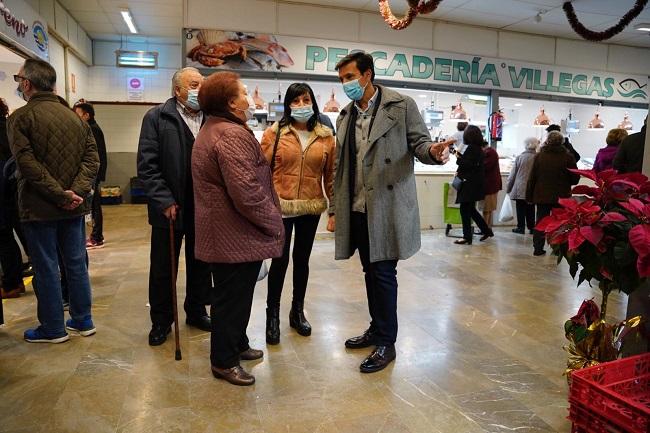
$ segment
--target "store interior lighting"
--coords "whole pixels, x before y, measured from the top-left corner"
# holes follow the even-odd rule
[[[635,24],[635,29],[640,31],[649,32],[650,32],[650,23],[641,23],[636,25]]]
[[[129,10],[127,9],[126,9],[121,11],[121,13],[122,17],[126,24],[132,34],[136,34],[139,32],[138,31],[134,23],[133,18]]]
[[[152,51],[138,51],[116,50],[116,62],[118,67],[129,67],[152,68],[152,69],[157,67],[158,52]]]

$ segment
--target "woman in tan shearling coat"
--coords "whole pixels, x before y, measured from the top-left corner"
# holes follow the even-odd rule
[[[267,344],[278,344],[280,339],[279,316],[281,294],[289,261],[291,238],[294,229],[293,270],[293,300],[289,318],[290,324],[300,335],[307,336],[311,335],[311,327],[304,314],[303,308],[309,272],[309,260],[320,216],[328,207],[328,199],[332,201],[335,157],[335,139],[331,130],[319,122],[319,110],[312,90],[306,83],[294,83],[287,90],[284,101],[284,115],[282,119],[267,129],[261,141],[262,149],[271,166],[274,186],[280,200],[285,230],[285,239],[282,257],[272,260],[268,280],[266,338]]]

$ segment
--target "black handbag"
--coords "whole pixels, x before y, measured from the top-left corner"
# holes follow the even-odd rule
[[[461,188],[465,180],[461,178],[457,175],[455,175],[451,183],[451,185],[456,191],[460,191]]]

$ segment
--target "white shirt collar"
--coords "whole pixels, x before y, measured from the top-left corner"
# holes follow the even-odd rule
[[[366,110],[361,109],[361,108],[358,104],[358,102],[355,102],[355,106],[360,114],[365,114],[370,111],[374,106],[377,100],[379,92],[378,93],[378,89],[375,85],[375,92],[369,101],[368,100],[368,105]]]

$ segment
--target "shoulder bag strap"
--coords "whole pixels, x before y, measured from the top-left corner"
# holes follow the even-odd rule
[[[273,149],[270,167],[271,168],[271,172],[273,173],[275,165],[275,160],[277,152],[278,145],[281,132],[281,128],[278,124],[278,131],[277,131]]]

